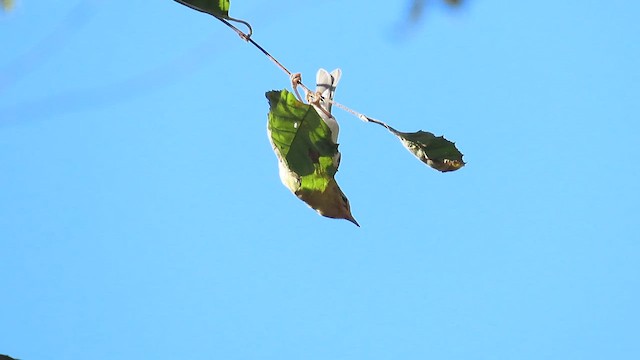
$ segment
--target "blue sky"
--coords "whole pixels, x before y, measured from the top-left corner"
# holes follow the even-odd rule
[[[632,2],[504,2],[472,1],[455,12],[433,1],[418,25],[402,25],[410,3],[404,1],[377,7],[366,1],[284,2],[231,1],[231,15],[252,22],[256,40],[311,86],[317,68],[343,69],[335,100],[404,131],[427,130],[456,141],[468,164],[458,172],[440,174],[416,160],[385,130],[337,110],[342,158],[337,180],[351,202],[353,214],[362,226],[318,216],[280,184],[276,160],[266,136],[267,90],[288,88],[288,78],[261,54],[216,20],[172,1],[119,3],[104,1],[37,2],[21,0],[10,13],[0,13],[0,282],[5,290],[0,303],[0,352],[24,359],[370,359],[636,359],[640,357],[640,246],[638,141],[640,110],[639,4]]]

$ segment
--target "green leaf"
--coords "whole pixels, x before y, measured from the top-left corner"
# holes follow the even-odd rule
[[[339,154],[337,144],[332,141],[332,132],[313,107],[297,100],[294,95],[286,90],[272,91],[266,93],[270,108],[267,127],[269,138],[279,162],[281,181],[298,197],[323,216],[348,220],[359,226],[351,213],[348,200],[334,179],[337,170]]]
[[[230,0],[174,0],[195,10],[210,14],[216,17],[223,18],[229,18],[228,14],[230,5]]]
[[[321,191],[325,189],[329,181],[337,171],[332,158],[338,153],[338,145],[331,142],[331,131],[312,106],[299,102],[294,95],[286,90],[272,91],[266,93],[270,106],[270,111],[268,117],[268,128],[274,149],[284,161],[287,167],[302,179],[302,188]]]
[[[430,132],[420,131],[413,133],[403,133],[389,127],[389,130],[400,139],[404,146],[420,160],[433,168],[442,172],[455,171],[466,165],[462,159],[463,155],[456,147],[454,143],[446,139],[442,136],[437,137]]]
[[[21,360],[19,359],[15,359],[11,357],[6,355],[0,354],[0,360]]]

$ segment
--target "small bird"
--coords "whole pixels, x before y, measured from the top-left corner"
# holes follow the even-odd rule
[[[15,359],[7,355],[0,354],[0,360],[21,360],[16,358]]]
[[[324,192],[310,191],[302,189],[294,192],[296,196],[302,200],[315,210],[321,215],[326,217],[338,219],[345,219],[360,227],[360,226],[351,213],[350,205],[349,201],[338,185],[335,179],[331,179]]]
[[[338,219],[345,219],[360,227],[358,223],[352,215],[349,201],[338,185],[334,178],[331,179],[323,192],[308,190],[301,187],[301,179],[299,175],[289,169],[280,155],[276,152],[278,158],[279,172],[280,180],[291,192],[321,215],[326,217]]]
[[[270,141],[278,160],[280,180],[290,191],[321,215],[330,218],[345,219],[356,225],[360,226],[351,213],[350,204],[348,200],[333,177],[340,163],[340,151],[334,151],[333,160],[334,169],[329,178],[320,176],[318,180],[327,182],[323,189],[304,187],[301,176],[291,168],[274,142],[271,125],[268,125],[268,132]],[[337,69],[329,73],[325,69],[321,69],[316,73],[317,87],[315,94],[308,92],[307,98],[321,119],[330,130],[330,137],[323,139],[328,143],[333,143],[337,150],[337,143],[339,130],[338,123],[331,113],[331,103],[336,87],[341,76],[341,70]],[[312,150],[306,156],[316,157],[312,162],[317,162],[317,156]],[[294,124],[294,128],[300,131]]]

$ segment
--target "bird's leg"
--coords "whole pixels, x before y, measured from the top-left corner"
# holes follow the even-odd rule
[[[319,90],[315,94],[311,92],[308,92],[306,97],[309,104],[314,105],[316,109],[320,109],[324,114],[328,116],[328,118],[333,118],[332,114],[328,111],[322,106],[321,107],[320,103],[326,101]]]
[[[301,82],[301,73],[295,73],[290,76],[290,78],[292,87],[297,98],[300,102],[304,102],[303,101],[299,93],[297,88],[298,86]]]

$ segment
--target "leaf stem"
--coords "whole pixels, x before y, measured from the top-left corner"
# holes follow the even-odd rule
[[[361,120],[367,122],[371,122],[379,125],[385,128],[394,133],[398,131],[392,127],[384,122],[367,116],[331,99],[327,100],[337,107],[357,117]]]

